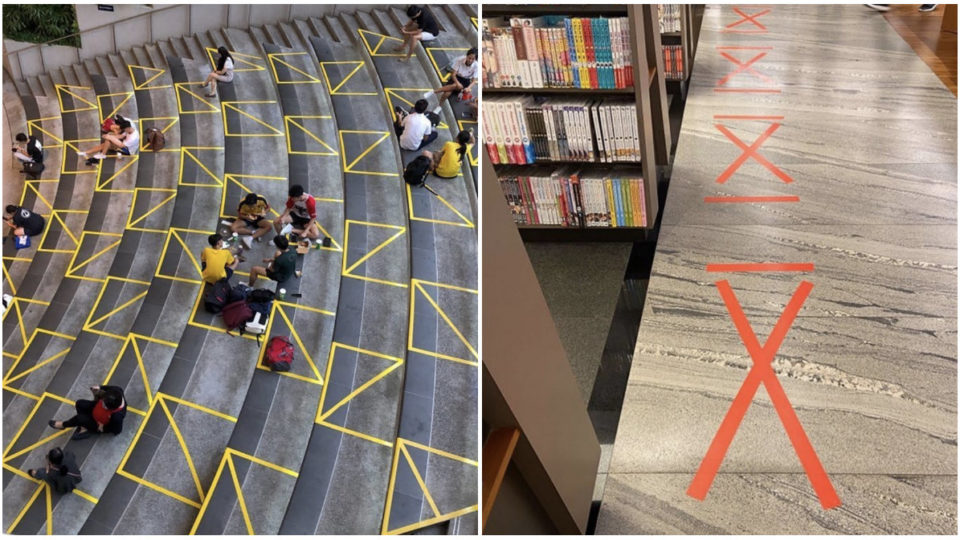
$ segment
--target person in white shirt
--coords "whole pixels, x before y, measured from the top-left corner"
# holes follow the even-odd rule
[[[204,95],[208,97],[216,97],[216,90],[217,82],[232,82],[234,75],[234,61],[227,48],[222,46],[217,49],[220,56],[217,63],[216,69],[209,73],[205,81],[201,86],[204,87],[210,86],[210,92]]]
[[[478,78],[479,68],[479,63],[477,60],[477,48],[471,48],[465,55],[456,59],[448,69],[449,73],[453,74],[450,83],[435,90],[434,93],[439,94],[439,103],[442,104],[449,97],[457,95],[464,91],[469,94],[476,83]]]
[[[428,104],[425,99],[420,99],[415,104],[414,109],[411,113],[407,113],[398,107],[396,109],[395,131],[399,137],[400,147],[405,150],[415,151],[421,149],[431,143],[438,137],[438,133],[433,128],[432,122],[425,114]]]
[[[134,155],[139,150],[140,136],[135,126],[136,122],[131,119],[123,117],[119,114],[114,117],[115,123],[110,133],[103,134],[101,144],[85,151],[77,151],[80,156],[87,158],[86,165],[95,166],[99,160],[105,159],[109,151],[116,151],[120,160],[124,156]]]

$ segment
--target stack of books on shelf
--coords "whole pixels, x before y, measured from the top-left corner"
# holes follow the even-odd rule
[[[683,50],[681,45],[663,45],[665,80],[685,80],[685,62],[683,56]]]
[[[661,33],[672,33],[681,31],[681,19],[683,6],[675,4],[659,4],[659,25]]]
[[[555,161],[576,161],[602,163],[637,162],[641,159],[636,103],[630,99],[618,98],[595,100],[583,99],[537,98],[527,95],[518,96],[485,98],[483,110],[485,145],[492,164],[526,164]]]
[[[556,88],[617,89],[633,87],[632,58],[630,51],[629,25],[626,18],[571,18],[563,16],[542,16],[538,17],[484,18],[482,24],[483,88]]]
[[[573,228],[596,227],[646,227],[647,223],[643,179],[639,172],[585,173],[570,167],[557,169],[515,167],[503,171],[498,177],[515,222],[520,225],[548,225]]]

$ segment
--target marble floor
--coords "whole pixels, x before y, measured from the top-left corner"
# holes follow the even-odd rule
[[[880,15],[860,5],[750,6],[707,6],[646,302],[596,528],[597,534],[957,534],[957,99]],[[770,355],[775,382],[760,385],[749,405],[702,502],[686,493],[755,361],[747,351],[751,328],[756,337],[755,356]],[[795,414],[841,505],[825,510],[781,421]],[[790,304],[798,308],[785,333],[769,337]],[[774,405],[767,390],[785,394],[793,413]],[[783,267],[728,267],[756,263],[800,265]],[[803,282],[810,289],[805,299],[793,296]]]

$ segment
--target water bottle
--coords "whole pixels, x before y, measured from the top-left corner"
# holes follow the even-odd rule
[[[231,237],[230,242],[231,247],[235,247],[237,245],[238,241],[238,233],[234,232]]]
[[[284,300],[286,292],[287,291],[283,288],[279,289],[277,297],[278,300]]]

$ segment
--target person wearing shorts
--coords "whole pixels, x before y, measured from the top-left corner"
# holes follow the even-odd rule
[[[439,103],[442,104],[447,98],[460,94],[463,90],[470,94],[470,91],[476,83],[479,71],[479,62],[477,62],[477,48],[471,48],[465,55],[455,59],[447,71],[453,75],[450,83],[435,90],[434,93],[439,94]]]
[[[85,151],[78,151],[79,156],[88,158],[86,162],[88,166],[97,165],[98,161],[105,158],[108,151],[114,151],[118,153],[118,158],[124,155],[128,156],[136,153],[139,149],[140,138],[139,133],[134,126],[133,120],[117,115],[109,133],[102,134],[101,144]]]
[[[267,267],[255,266],[251,269],[248,285],[252,288],[259,276],[263,276],[278,283],[282,283],[288,280],[295,274],[296,268],[297,254],[295,249],[289,249],[289,243],[285,237],[278,235],[274,237],[273,242],[278,249],[275,253],[273,258],[269,259],[263,259],[263,263],[267,263]]]
[[[313,196],[305,192],[302,186],[294,185],[289,188],[287,200],[283,214],[273,223],[278,234],[283,235],[283,226],[289,224],[292,228],[292,233],[312,239],[320,238],[320,232],[316,222],[316,202]]]
[[[401,30],[403,37],[403,42],[398,47],[394,48],[394,52],[399,52],[405,48],[407,49],[407,55],[399,60],[404,63],[412,56],[414,48],[419,41],[427,42],[435,39],[439,36],[440,30],[438,23],[431,13],[419,6],[411,5],[406,12],[410,19]]]
[[[5,221],[12,229],[15,236],[35,236],[41,234],[45,226],[45,219],[40,215],[26,208],[14,205],[7,205],[5,209]]]
[[[270,208],[270,206],[265,198],[255,193],[248,193],[238,206],[238,218],[231,225],[231,232],[235,232],[241,235],[252,235],[253,239],[259,242],[262,236],[266,234],[273,226],[273,222],[265,217]]]
[[[206,93],[206,97],[216,97],[216,92],[217,82],[221,82],[228,83],[233,81],[234,75],[234,60],[225,46],[218,47],[219,58],[217,62],[216,69],[210,72],[201,87],[205,87],[210,86],[210,91]]]

